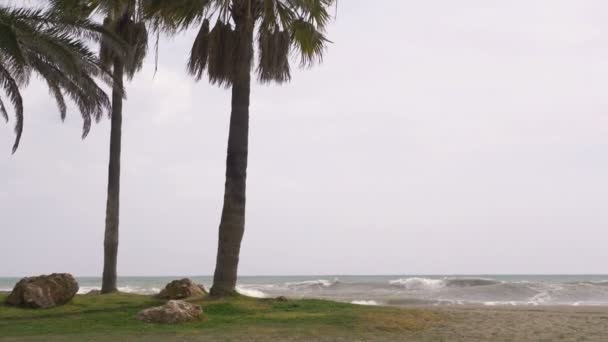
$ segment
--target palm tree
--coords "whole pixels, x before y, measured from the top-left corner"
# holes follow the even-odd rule
[[[54,12],[65,17],[85,18],[97,15],[103,15],[104,19],[103,25],[108,31],[112,32],[126,43],[126,57],[117,54],[108,40],[102,39],[100,43],[100,59],[106,69],[112,73],[113,82],[112,99],[110,149],[107,196],[104,245],[104,263],[101,293],[109,293],[117,291],[117,260],[119,236],[119,213],[121,145],[122,132],[123,80],[125,76],[130,80],[141,68],[147,51],[148,35],[143,18],[142,0],[51,0],[51,6]]]
[[[0,6],[0,86],[14,108],[16,119],[15,129],[16,137],[13,147],[14,154],[20,143],[23,127],[24,102],[20,90],[27,85],[32,73],[38,74],[47,84],[50,92],[56,101],[61,115],[61,120],[65,118],[67,109],[65,99],[66,95],[75,102],[84,120],[83,139],[89,131],[92,120],[99,120],[105,111],[110,108],[110,100],[93,79],[97,77],[111,85],[111,77],[103,70],[101,60],[92,52],[81,39],[99,41],[103,38],[114,51],[120,47],[120,42],[106,31],[102,26],[85,19],[69,20],[40,9],[19,9]],[[0,96],[0,113],[8,123],[9,117],[5,104]],[[116,88],[121,92],[121,87]]]
[[[175,32],[195,24],[200,24],[199,32],[193,44],[187,69],[197,80],[201,79],[205,70],[211,83],[232,88],[232,107],[229,130],[224,201],[219,230],[219,242],[213,283],[210,294],[214,296],[227,296],[235,293],[240,249],[245,227],[246,176],[248,157],[248,138],[251,73],[254,62],[254,35],[257,30],[258,61],[256,70],[259,80],[264,83],[269,82],[283,83],[290,80],[290,53],[294,50],[299,57],[302,66],[308,66],[321,59],[328,41],[324,35],[325,28],[331,17],[329,10],[336,0],[148,0],[147,14],[156,22],[157,28]]]

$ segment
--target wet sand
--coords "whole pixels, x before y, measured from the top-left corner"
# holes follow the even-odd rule
[[[430,329],[402,336],[403,340],[422,341],[547,341],[608,341],[608,307],[554,307],[451,307],[432,309],[443,314],[445,319]]]

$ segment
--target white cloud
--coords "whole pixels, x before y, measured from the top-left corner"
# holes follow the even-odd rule
[[[329,32],[332,43],[323,65],[294,73],[293,83],[282,86],[253,85],[247,227],[240,270],[245,274],[366,273],[566,273],[602,272],[608,251],[603,244],[608,217],[604,198],[608,190],[608,99],[608,51],[607,24],[601,15],[608,9],[603,1],[403,1],[384,1],[377,6],[354,0],[340,4],[338,19]],[[120,265],[120,274],[212,274],[222,197],[230,92],[192,80],[183,70],[194,32],[169,40],[162,40],[158,75],[152,80],[152,62],[127,86],[129,97],[125,105]],[[0,274],[15,275],[66,270],[79,274],[100,274],[109,124],[106,120],[93,128],[90,137],[81,143],[79,115],[73,112],[61,126],[54,105],[43,87],[35,82],[26,93],[27,118],[23,144],[15,157],[8,154],[13,138],[11,126],[0,127],[0,145],[8,152],[0,157],[0,176],[8,185],[0,190],[1,233],[14,241],[0,250]]]

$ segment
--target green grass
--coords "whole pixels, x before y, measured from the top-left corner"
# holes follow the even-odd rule
[[[265,340],[271,339],[290,340],[332,339],[332,337],[381,339],[385,337],[406,334],[424,329],[440,321],[441,317],[431,311],[361,306],[320,300],[293,300],[282,302],[271,299],[256,299],[242,296],[216,300],[208,298],[192,301],[203,306],[204,316],[202,320],[180,325],[166,325],[143,323],[133,319],[137,312],[145,308],[161,305],[165,302],[149,296],[124,294],[77,296],[67,305],[46,310],[17,308],[4,305],[5,293],[0,296],[0,339],[15,340],[27,339],[54,340],[64,341],[69,340],[157,340],[162,339],[197,340],[228,340],[232,339]]]

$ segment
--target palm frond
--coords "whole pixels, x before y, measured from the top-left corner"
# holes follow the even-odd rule
[[[111,85],[111,78],[103,68],[101,61],[88,47],[83,38],[98,41],[103,37],[109,37],[108,41],[117,40],[116,36],[112,36],[107,30],[85,18],[70,17],[37,9],[11,9],[0,6],[0,86],[15,109],[16,122],[15,127],[16,137],[13,149],[13,153],[17,150],[23,131],[23,100],[20,93],[20,86],[25,86],[32,71],[39,75],[47,84],[51,94],[55,99],[62,119],[66,117],[67,107],[64,97],[68,96],[75,102],[83,118],[83,137],[88,133],[92,120],[99,120],[104,112],[111,107],[108,95],[96,84],[95,77]],[[3,117],[9,118],[3,102],[0,107]]]
[[[25,85],[30,77],[27,69],[27,61],[18,39],[15,29],[15,24],[12,19],[11,13],[6,11],[6,9],[0,9],[0,58],[4,67],[12,72],[11,73],[12,77],[20,84]]]
[[[146,26],[144,22],[135,22],[132,17],[126,14],[114,21],[111,17],[104,18],[104,27],[118,36],[125,44],[126,48],[123,50],[118,50],[119,53],[125,52],[125,55],[117,54],[117,49],[109,41],[102,39],[100,46],[100,59],[107,70],[111,69],[115,59],[118,58],[123,62],[127,76],[130,80],[138,70],[142,68],[148,47],[148,34]]]
[[[291,44],[289,31],[281,31],[277,25],[274,30],[270,32],[265,30],[261,31],[258,37],[258,51],[259,58],[257,70],[259,79],[262,83],[273,81],[280,83],[288,82],[291,78],[289,58]]]
[[[148,46],[148,32],[144,22],[135,22],[133,25],[129,33],[128,41],[130,46],[127,62],[125,70],[128,78],[132,79],[135,73],[141,69],[143,65],[143,62],[147,54]]]
[[[9,120],[9,118],[8,113],[4,104],[4,103],[0,97],[0,112],[7,123]]]
[[[212,5],[217,5],[218,0],[173,0],[169,1],[165,0],[144,0],[143,6],[145,17],[150,21],[154,30],[159,30],[171,34],[184,30],[204,20]]]
[[[95,10],[94,1],[70,0],[49,0],[49,6],[52,12],[62,16],[67,17],[88,18]]]
[[[322,30],[325,28],[331,18],[331,15],[328,9],[332,7],[336,2],[336,0],[282,0],[288,7],[299,14],[299,17],[312,24]]]
[[[64,121],[66,117],[67,109],[67,107],[60,86],[56,83],[51,80],[52,79],[46,78],[47,85],[51,94],[55,99],[60,112],[60,116],[62,121]]]
[[[106,70],[111,70],[115,54],[115,49],[112,48],[112,45],[108,43],[104,37],[100,43],[100,48],[99,57],[100,61]],[[109,17],[105,17],[103,23],[105,29],[111,32],[114,28],[112,22],[112,21]]]
[[[191,50],[187,66],[188,72],[200,81],[206,68],[210,83],[229,87],[238,73],[235,68],[245,65],[251,65],[251,59],[253,55],[253,48],[249,51],[243,50],[243,46],[253,46],[251,35],[239,29],[246,15],[253,19],[252,26],[258,29],[257,39],[258,59],[256,69],[259,81],[284,83],[291,79],[290,56],[296,56],[302,67],[309,67],[316,63],[321,62],[329,40],[325,37],[325,30],[332,17],[331,8],[338,4],[336,0],[178,0],[171,1],[158,0],[145,0],[145,17],[155,23],[155,30],[163,30],[170,33],[178,32],[189,27],[194,23],[203,22]]]
[[[2,87],[12,103],[15,110],[16,121],[15,126],[15,130],[16,136],[12,151],[14,154],[17,149],[19,145],[21,139],[23,128],[23,100],[17,82],[13,78],[7,69],[0,65],[0,87]]]
[[[291,28],[291,41],[296,51],[298,52],[302,66],[311,66],[317,62],[321,62],[326,48],[326,45],[329,41],[321,31],[320,31],[311,23],[302,19],[298,19],[293,22]]]
[[[231,86],[234,72],[235,57],[236,35],[230,24],[218,20],[216,24],[209,34],[208,76],[211,83],[221,86]]]
[[[209,53],[209,20],[205,19],[203,22],[195,40],[192,47],[189,60],[187,67],[188,72],[192,75],[195,76],[196,80],[200,80],[206,67]]]

